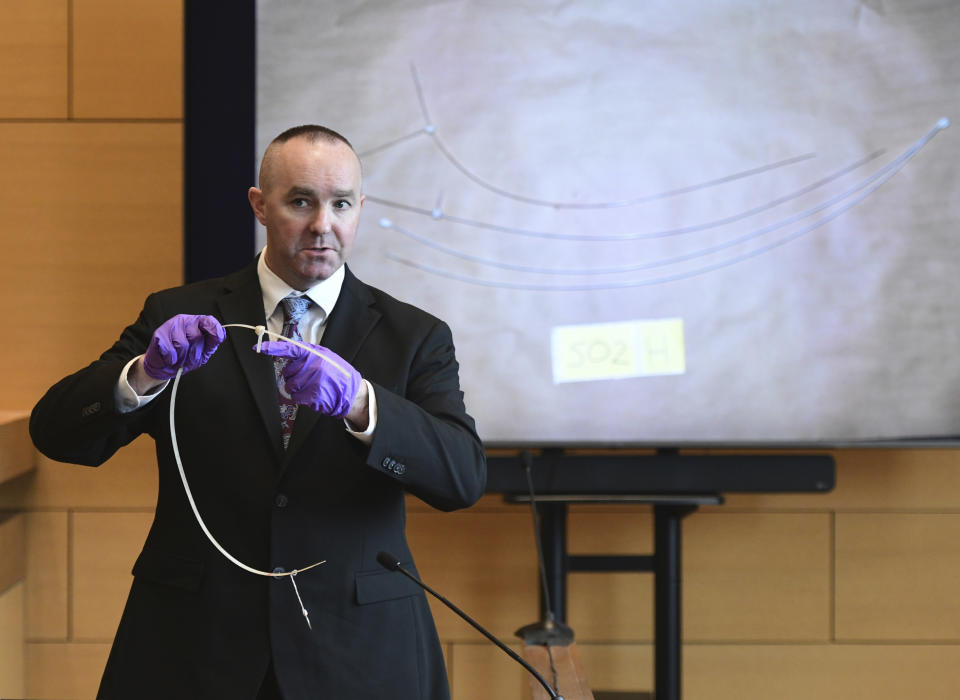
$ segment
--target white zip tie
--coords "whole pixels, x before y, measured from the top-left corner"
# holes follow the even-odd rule
[[[259,570],[244,563],[232,555],[214,538],[201,517],[186,477],[179,449],[175,425],[175,408],[178,389],[183,370],[181,365],[174,379],[171,396],[169,414],[170,434],[173,452],[183,486],[190,506],[200,527],[208,539],[223,556],[238,567],[253,574],[274,578],[289,577],[308,628],[312,630],[308,612],[303,603],[295,582],[295,577],[298,573],[309,570],[327,562],[323,560],[302,568],[284,572],[270,572]],[[330,358],[325,357],[310,346],[265,329],[262,325],[256,326],[241,324],[226,324],[222,327],[235,327],[248,328],[258,334],[257,353],[261,352],[262,338],[265,333],[276,339],[290,342],[322,358],[345,374],[349,374],[346,370]]]
[[[268,330],[262,325],[255,326],[251,325],[235,323],[236,324],[223,324],[223,328],[237,327],[250,329],[258,334],[257,352],[261,353],[262,338],[265,333],[273,339],[289,342],[319,357],[330,364],[345,375],[350,376],[350,372],[334,360],[329,357],[324,355],[313,347],[307,344]]]
[[[304,606],[295,582],[295,577],[299,571],[295,570],[290,575],[290,580],[293,586],[293,588],[301,608],[301,611],[310,630],[312,630],[312,626],[309,617],[308,612]]]

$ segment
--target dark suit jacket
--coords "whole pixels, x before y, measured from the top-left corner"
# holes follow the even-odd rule
[[[149,297],[139,318],[100,359],[52,387],[32,412],[31,433],[38,448],[52,459],[96,466],[143,432],[156,441],[160,489],[154,522],[133,570],[134,580],[97,697],[123,700],[253,698],[272,653],[276,675],[287,700],[389,698],[431,699],[448,697],[443,658],[424,594],[400,574],[384,571],[374,559],[382,549],[413,565],[405,536],[404,492],[409,492],[443,511],[469,506],[481,496],[485,482],[485,458],[473,421],[465,412],[450,331],[443,322],[358,281],[349,270],[322,340],[374,384],[380,415],[371,446],[366,446],[347,433],[342,422],[301,407],[288,451],[281,448],[277,397],[271,359],[253,352],[256,337],[249,329],[227,329],[227,339],[205,366],[182,377],[176,402],[176,432],[187,477],[199,510],[214,537],[238,559],[261,570],[301,568],[324,558],[328,563],[297,576],[296,582],[314,629],[308,630],[289,579],[271,579],[242,571],[216,551],[203,534],[189,508],[172,453],[169,426],[170,386],[152,404],[125,415],[115,409],[114,388],[124,363],[144,351],[155,327],[176,313],[212,314],[223,323],[265,324],[263,305],[255,264],[228,277],[159,292]]]

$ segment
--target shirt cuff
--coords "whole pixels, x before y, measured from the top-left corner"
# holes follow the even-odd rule
[[[115,402],[118,412],[122,414],[130,413],[147,404],[159,395],[169,382],[168,380],[147,395],[139,395],[128,382],[128,374],[133,365],[143,354],[132,359],[124,366],[114,391]]]
[[[372,444],[373,435],[377,422],[377,403],[373,385],[365,379],[361,380],[366,384],[368,391],[368,403],[369,423],[367,429],[361,432],[353,430],[350,426],[348,422],[344,420],[347,432],[366,445]]]

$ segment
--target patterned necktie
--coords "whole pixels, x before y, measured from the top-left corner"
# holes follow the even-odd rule
[[[284,449],[288,446],[296,417],[298,406],[290,397],[287,392],[282,371],[289,360],[288,358],[274,358],[274,366],[278,391],[281,425],[282,440]],[[298,327],[300,320],[312,304],[311,300],[304,296],[297,297],[289,296],[281,300],[284,311],[284,324],[281,334],[286,337],[295,340],[302,341],[303,339]]]

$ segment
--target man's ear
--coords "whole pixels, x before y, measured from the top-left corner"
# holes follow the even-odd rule
[[[256,217],[261,224],[266,225],[264,207],[264,196],[262,190],[256,187],[250,187],[248,191],[248,199],[252,209]]]

